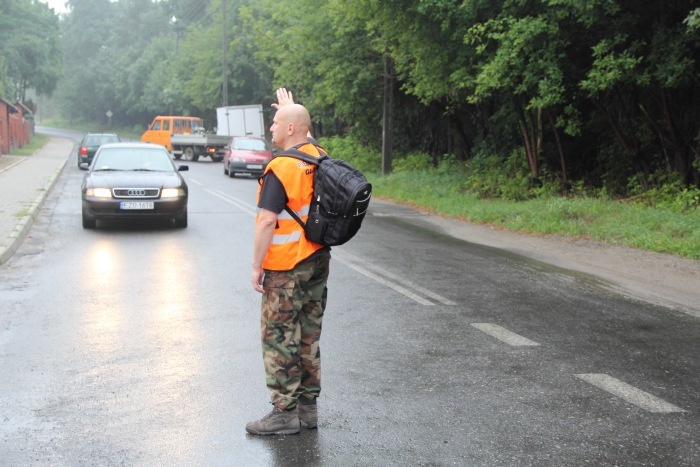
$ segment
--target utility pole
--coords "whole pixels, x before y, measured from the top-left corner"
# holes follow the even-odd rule
[[[228,106],[228,83],[227,60],[227,36],[226,29],[227,31],[226,8],[226,0],[222,0],[222,71],[223,69],[222,78],[222,106],[224,107]]]
[[[385,53],[384,62],[383,85],[384,83],[382,138],[382,173],[385,175],[392,173],[393,147],[393,82],[394,78],[393,65],[393,60],[389,53]]]

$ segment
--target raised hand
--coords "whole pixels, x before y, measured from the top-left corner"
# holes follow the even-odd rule
[[[288,105],[294,104],[293,96],[291,91],[289,91],[285,88],[278,88],[276,92],[278,103],[272,103],[272,107],[276,109]]]

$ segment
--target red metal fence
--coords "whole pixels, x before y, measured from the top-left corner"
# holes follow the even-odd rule
[[[0,154],[8,154],[15,149],[23,147],[30,142],[31,134],[31,124],[33,117],[29,109],[20,104],[14,105],[0,97]]]

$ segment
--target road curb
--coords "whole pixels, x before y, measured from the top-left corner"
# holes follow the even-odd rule
[[[4,263],[12,257],[19,247],[32,226],[35,219],[65,166],[68,160],[67,158],[54,173],[50,180],[42,188],[40,195],[34,201],[30,207],[27,215],[21,217],[13,230],[9,236],[12,240],[9,246],[5,247],[4,251],[0,252],[0,264]]]

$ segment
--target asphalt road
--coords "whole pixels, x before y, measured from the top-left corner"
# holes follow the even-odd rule
[[[80,227],[80,169],[68,162],[23,246],[0,269],[0,465],[233,465],[250,466],[693,465],[700,465],[700,327],[698,318],[617,295],[594,279],[496,249],[455,239],[424,223],[410,222],[419,212],[376,201],[357,239],[333,251],[329,301],[321,344],[324,368],[319,427],[296,436],[260,438],[245,434],[244,423],[269,411],[259,344],[259,297],[248,284],[256,179],[224,177],[221,165],[201,160],[184,173],[191,190],[188,229],[176,229],[160,224],[111,225],[89,232]]]

